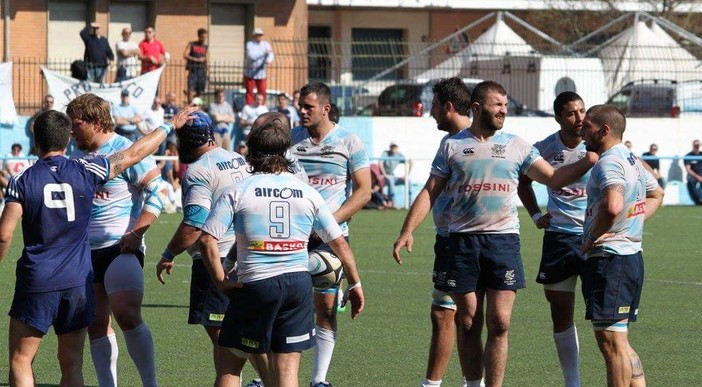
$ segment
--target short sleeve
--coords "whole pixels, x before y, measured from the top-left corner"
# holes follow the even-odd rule
[[[361,169],[370,167],[370,161],[367,153],[363,144],[358,136],[354,135],[349,137],[348,148],[349,152],[350,172],[353,173]]]
[[[604,190],[606,187],[617,184],[622,185],[626,185],[625,170],[623,165],[619,162],[615,160],[605,163],[601,163],[601,168],[596,171],[598,175],[597,178],[599,182],[599,186],[601,190]]]
[[[197,228],[201,228],[208,216],[213,205],[212,201],[213,193],[206,177],[198,173],[193,169],[189,169],[186,173],[183,185],[183,195],[184,223]]]
[[[320,237],[324,243],[331,241],[343,235],[342,231],[329,208],[320,195],[316,201],[317,209],[315,216],[315,220],[313,224],[313,229]]]
[[[446,179],[450,178],[451,172],[448,160],[449,159],[448,152],[449,147],[448,142],[442,145],[438,150],[432,162],[431,170],[431,174]]]
[[[225,235],[230,228],[234,221],[234,214],[236,207],[237,200],[238,195],[236,190],[230,190],[224,194],[218,199],[203,226],[201,230],[211,235],[218,240],[225,236]]]

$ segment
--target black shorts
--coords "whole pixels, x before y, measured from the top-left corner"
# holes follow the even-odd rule
[[[88,282],[84,285],[62,290],[38,293],[15,292],[11,307],[8,315],[19,321],[46,334],[50,326],[54,326],[54,331],[58,336],[91,326],[96,316],[96,308],[92,284]]]
[[[227,311],[219,338],[219,345],[229,348],[235,348],[248,353],[266,353],[270,351],[280,353],[301,352],[314,346],[314,310],[311,291],[312,285],[311,278],[308,272],[295,272],[282,274],[274,277],[246,283],[240,288],[233,289],[231,302]]]
[[[432,280],[435,285],[440,284],[445,284],[447,278],[449,261],[448,263],[449,249],[449,237],[437,234],[435,238],[434,251],[435,257],[432,275]]]
[[[187,82],[188,84],[188,90],[194,90],[198,95],[203,93],[206,87],[207,78],[206,73],[204,68],[199,67],[189,70]]]
[[[582,291],[586,306],[586,319],[595,321],[610,320],[618,321],[627,319],[631,322],[636,321],[644,277],[644,265],[641,252],[630,255],[609,255],[602,257],[589,257],[585,264],[582,276]]]
[[[94,275],[93,283],[104,283],[104,277],[107,270],[110,265],[121,253],[121,249],[118,242],[111,246],[99,249],[91,250],[91,258]],[[142,269],[144,265],[144,255],[142,251],[137,251],[134,255],[136,256]]]
[[[518,234],[485,234],[451,233],[449,237],[449,251],[446,283],[436,283],[434,287],[444,292],[455,293],[466,293],[484,289],[505,290],[517,290],[525,287],[524,273],[520,251],[520,242]]]
[[[554,284],[565,280],[575,275],[581,275],[586,257],[581,252],[580,247],[582,243],[582,235],[546,231],[543,237],[542,252],[542,256],[538,274],[536,280],[537,283],[546,284]]]
[[[229,304],[229,297],[217,288],[202,259],[193,259],[190,288],[190,302],[189,309],[188,324],[199,324],[205,326],[220,327],[224,318],[225,313]]]

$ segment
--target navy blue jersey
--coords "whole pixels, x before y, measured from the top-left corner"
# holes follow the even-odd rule
[[[23,212],[22,224],[24,247],[16,269],[16,291],[31,292],[41,292],[59,290],[84,285],[92,273],[88,235],[88,229],[94,197],[98,185],[105,183],[109,176],[109,161],[103,157],[69,160],[62,156],[53,156],[38,161],[32,166],[11,178],[7,188],[6,201],[22,204]]]

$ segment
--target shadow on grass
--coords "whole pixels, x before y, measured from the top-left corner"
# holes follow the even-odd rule
[[[186,305],[182,305],[162,304],[144,304],[143,303],[142,308],[176,308],[187,309],[190,307]]]

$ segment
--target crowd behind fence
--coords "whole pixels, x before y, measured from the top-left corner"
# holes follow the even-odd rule
[[[407,42],[391,40],[339,41],[327,39],[289,40],[280,39],[271,41],[276,57],[274,62],[268,66],[268,88],[290,93],[310,81],[321,81],[344,88],[337,97],[345,101],[334,101],[352,104],[352,108],[342,110],[344,115],[363,114],[384,88],[394,83],[452,76],[466,78],[495,79],[504,84],[512,95],[523,96],[545,91],[538,89],[570,87],[566,78],[574,79],[585,74],[592,78],[603,77],[603,82],[585,82],[574,85],[585,94],[599,94],[609,97],[624,83],[640,79],[698,80],[701,65],[702,49],[696,45],[663,47],[659,46],[608,46],[607,51],[591,52],[593,47],[579,47],[579,53],[566,52],[552,45],[526,46],[492,44],[453,44],[437,45],[433,42]],[[78,58],[51,59],[18,57],[10,60],[14,62],[13,91],[15,104],[20,114],[29,115],[39,108],[41,99],[48,91],[39,71],[42,66],[69,76],[71,63]],[[211,61],[206,94],[211,95],[215,88],[242,89],[243,59],[236,61]],[[172,91],[184,98],[183,92],[187,87],[187,74],[184,60],[173,58],[162,74],[159,90],[161,94]],[[583,58],[600,59],[602,66],[576,68],[568,60]],[[106,74],[106,83],[114,80],[116,71],[114,67]],[[556,76],[559,83],[545,84],[538,80]],[[548,58],[552,62],[547,69],[542,58]],[[173,47],[172,52],[179,52],[180,48]]]

